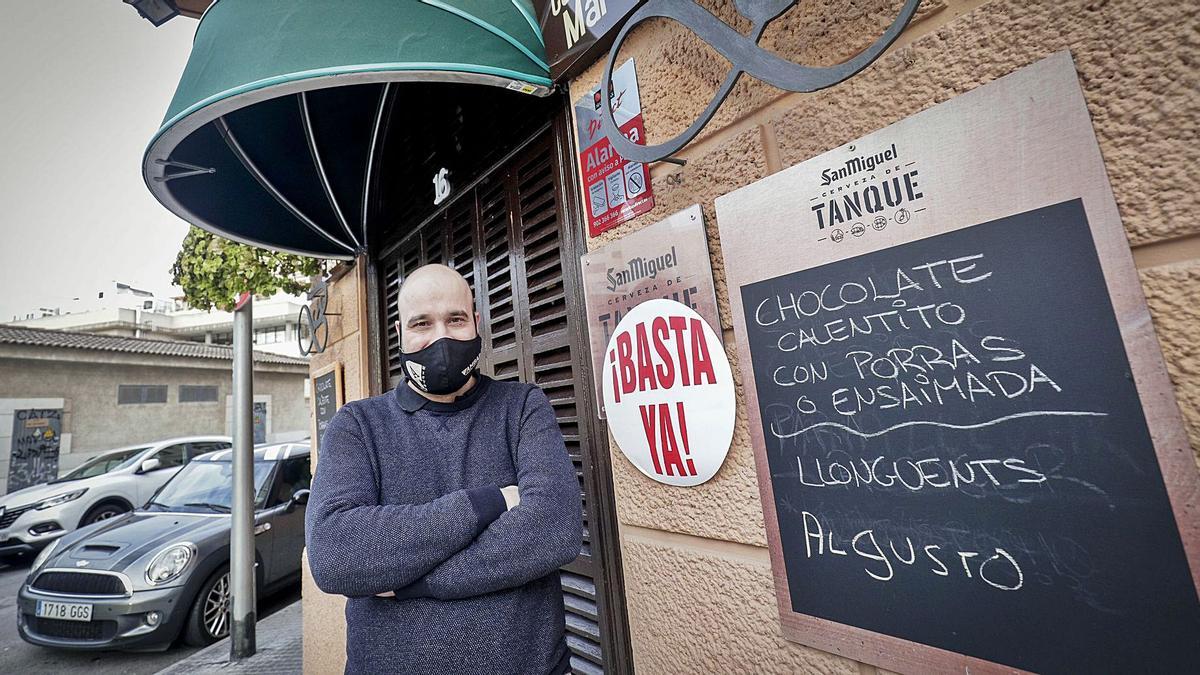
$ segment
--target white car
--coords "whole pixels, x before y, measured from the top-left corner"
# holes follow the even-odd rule
[[[36,552],[52,541],[77,528],[130,511],[145,504],[158,489],[195,457],[208,452],[232,447],[231,438],[222,436],[192,436],[127,447],[103,453],[51,482],[26,488],[0,497],[0,562],[9,562]]]

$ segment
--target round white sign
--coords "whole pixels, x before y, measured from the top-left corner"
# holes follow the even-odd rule
[[[636,306],[623,317],[609,341],[604,358],[603,392],[608,424],[621,451],[640,471],[658,482],[681,486],[694,486],[709,480],[719,470],[727,454],[734,432],[736,399],[732,372],[721,342],[715,332],[700,315],[685,304],[657,298]]]

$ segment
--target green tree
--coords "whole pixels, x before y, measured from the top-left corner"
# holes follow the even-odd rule
[[[208,310],[214,307],[226,311],[232,311],[238,294],[249,291],[258,296],[270,296],[279,291],[295,295],[303,294],[309,287],[311,276],[323,272],[323,260],[292,254],[280,253],[232,241],[192,226],[171,269],[174,283],[183,289],[187,303],[195,309]]]

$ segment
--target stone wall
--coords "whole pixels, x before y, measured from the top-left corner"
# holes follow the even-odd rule
[[[348,402],[369,396],[370,390],[366,356],[365,274],[363,265],[343,263],[334,269],[329,286],[327,312],[338,316],[329,316],[329,337],[326,351],[311,356],[310,369],[315,372],[334,363],[342,363],[343,373],[344,400]],[[341,674],[344,670],[346,629],[344,614],[345,598],[320,592],[311,578],[305,551],[303,562],[303,661],[305,675]],[[319,448],[313,455],[313,470],[319,470]]]
[[[1200,227],[1195,215],[1200,205],[1200,72],[1196,65],[1198,15],[1192,3],[1158,0],[927,0],[904,34],[875,65],[844,84],[815,94],[786,94],[745,76],[699,139],[681,152],[686,167],[660,163],[651,168],[657,206],[648,214],[587,242],[596,248],[697,202],[704,207],[723,326],[732,326],[713,202],[714,198],[1065,49],[1071,50],[1194,450],[1200,448]],[[874,667],[782,640],[732,332],[726,331],[726,343],[740,389],[736,432],[726,463],[713,481],[684,490],[655,483],[638,472],[613,445],[611,453],[635,665],[640,673],[767,672],[875,673]],[[677,24],[656,19],[634,30],[616,63],[635,57],[649,143],[663,142],[687,126],[705,106],[729,67],[724,59]],[[845,60],[873,41],[900,8],[901,0],[813,0],[792,9],[766,30],[761,45],[797,62],[824,66]],[[572,102],[599,82],[603,58],[570,83]],[[744,31],[730,0],[700,0],[714,13]]]

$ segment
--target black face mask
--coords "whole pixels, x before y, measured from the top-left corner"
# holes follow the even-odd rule
[[[477,371],[482,345],[481,337],[477,336],[469,340],[458,340],[448,337],[440,338],[419,351],[401,354],[402,365],[408,381],[419,390],[436,395],[446,395],[458,391]]]

